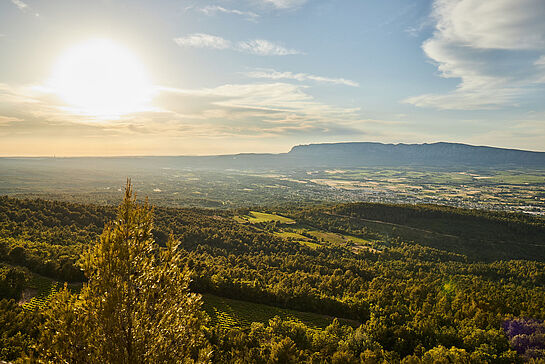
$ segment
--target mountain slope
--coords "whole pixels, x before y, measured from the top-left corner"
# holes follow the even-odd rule
[[[315,144],[296,146],[288,153],[288,157],[297,159],[307,165],[344,167],[349,166],[382,165],[428,165],[433,166],[456,165],[489,166],[495,165],[538,166],[545,167],[545,153],[511,149],[507,149],[483,146],[476,146],[454,143],[412,144],[388,144],[364,142],[357,142],[353,143]]]

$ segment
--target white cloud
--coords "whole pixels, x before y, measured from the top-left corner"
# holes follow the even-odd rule
[[[308,1],[306,0],[261,0],[265,3],[273,6],[278,9],[284,9],[297,8],[303,5]]]
[[[209,5],[198,10],[207,15],[213,15],[217,13],[233,14],[245,17],[249,20],[254,21],[260,16],[254,12],[248,11],[243,11],[236,9],[231,9],[225,8],[221,6],[215,5]]]
[[[183,37],[174,38],[175,43],[180,46],[189,47],[200,48],[223,49],[227,49],[232,48],[231,42],[221,37],[208,34],[200,33],[196,33]]]
[[[262,56],[275,55],[280,56],[301,54],[302,52],[292,49],[285,48],[281,45],[266,40],[260,39],[256,39],[254,40],[244,41],[238,42],[237,47],[240,51]]]
[[[418,107],[434,108],[444,110],[491,110],[496,109],[502,105],[516,105],[516,99],[522,95],[522,91],[515,88],[503,88],[495,90],[488,87],[480,89],[473,90],[461,87],[452,92],[443,94],[425,94],[408,98],[403,101],[406,103],[412,104]]]
[[[206,133],[217,135],[242,135],[265,136],[302,133],[338,135],[357,135],[363,133],[363,129],[368,125],[361,115],[361,109],[331,105],[317,100],[306,92],[307,86],[279,82],[275,83],[239,84],[227,84],[212,88],[187,90],[181,89],[164,88],[156,101],[158,107],[174,114],[173,118],[188,120],[197,128],[206,126]]]
[[[20,0],[12,0],[10,1],[20,9],[18,10],[25,11],[29,9],[29,6],[27,4]]]
[[[545,15],[545,3],[541,0],[495,0],[491,1],[473,0],[436,0],[434,7],[434,17],[437,22],[437,27],[442,38],[478,49],[498,49],[515,50],[524,49],[529,50],[545,48],[545,23],[543,19]]]
[[[320,76],[304,73],[280,72],[275,70],[265,69],[261,69],[259,70],[253,71],[245,73],[245,75],[252,78],[261,79],[271,79],[273,80],[288,79],[300,81],[313,81],[321,83],[327,83],[350,86],[355,87],[359,87],[358,83],[354,81],[341,78],[332,78]]]
[[[541,56],[535,63],[535,65],[540,66],[545,66],[545,55]]]
[[[526,93],[528,87],[544,81],[545,70],[541,68],[539,58],[545,47],[545,3],[541,0],[496,0],[492,1],[472,0],[435,0],[432,16],[436,28],[432,37],[424,42],[422,46],[423,51],[436,65],[440,76],[446,78],[460,78],[460,83],[454,91],[442,94],[426,94],[408,98],[404,101],[418,106],[445,109],[487,109],[516,104],[520,97]]]
[[[190,99],[192,104],[198,105],[196,109],[192,107],[192,111],[199,110],[213,109],[218,107],[231,109],[244,114],[250,111],[270,113],[283,112],[296,112],[326,119],[333,114],[340,116],[342,112],[347,119],[360,108],[339,108],[318,102],[311,96],[305,92],[307,86],[278,82],[276,83],[238,84],[227,84],[212,88],[190,90],[163,88],[163,95],[175,95],[186,100]],[[160,106],[166,109],[183,107],[184,111],[188,108],[178,99],[171,99]]]
[[[245,41],[241,41],[234,43],[221,37],[213,35],[201,33],[196,33],[182,37],[174,38],[174,42],[183,47],[218,49],[229,49],[245,53],[263,56],[280,56],[302,54],[302,52],[293,49],[289,49],[279,44],[265,40],[259,39]]]

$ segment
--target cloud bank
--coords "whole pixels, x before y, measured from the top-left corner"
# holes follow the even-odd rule
[[[437,94],[426,94],[408,98],[405,102],[421,107],[468,110],[497,108],[509,105],[514,105],[533,87],[545,81],[545,69],[542,65],[545,49],[545,2],[541,0],[495,0],[491,1],[473,0],[436,0],[433,7],[432,18],[435,24],[434,35],[421,45],[425,54],[436,66],[440,76],[446,78],[458,78],[460,82],[456,89],[450,92]]]
[[[360,109],[332,105],[318,101],[307,93],[308,86],[280,82],[272,83],[226,84],[211,88],[193,89],[184,89],[157,87],[152,109],[123,115],[113,120],[103,119],[71,112],[69,107],[42,87],[36,86],[14,87],[0,83],[0,132],[20,133],[27,130],[45,130],[79,134],[78,130],[92,130],[97,136],[102,133],[120,135],[144,134],[148,136],[179,137],[268,137],[294,135],[359,135],[364,133],[365,122]],[[8,115],[3,110],[12,110]]]

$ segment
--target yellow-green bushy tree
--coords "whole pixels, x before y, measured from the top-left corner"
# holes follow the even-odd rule
[[[42,361],[81,363],[171,363],[207,361],[210,351],[202,331],[204,320],[199,296],[189,291],[189,272],[183,268],[177,242],[170,238],[165,249],[154,243],[152,232],[153,224],[152,211],[147,202],[140,206],[128,180],[123,201],[118,210],[117,218],[105,227],[98,243],[85,254],[83,267],[88,280],[77,297],[66,289],[58,294],[46,312],[37,354]]]

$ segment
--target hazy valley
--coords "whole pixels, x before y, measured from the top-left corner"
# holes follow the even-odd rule
[[[238,155],[197,157],[58,158],[1,158],[0,163],[3,172],[0,176],[0,193],[20,197],[30,196],[88,203],[117,203],[120,189],[119,182],[128,176],[135,176],[134,185],[155,204],[176,207],[188,206],[226,208],[286,203],[317,202],[350,202],[363,201],[393,203],[427,203],[541,214],[545,214],[545,153],[537,153],[458,145],[446,143],[426,146],[433,152],[414,153],[410,160],[396,158],[396,146],[376,143],[318,145],[306,152],[304,145],[287,154],[265,155]],[[457,154],[460,147],[471,150],[471,157]],[[376,149],[361,150],[362,146]]]

